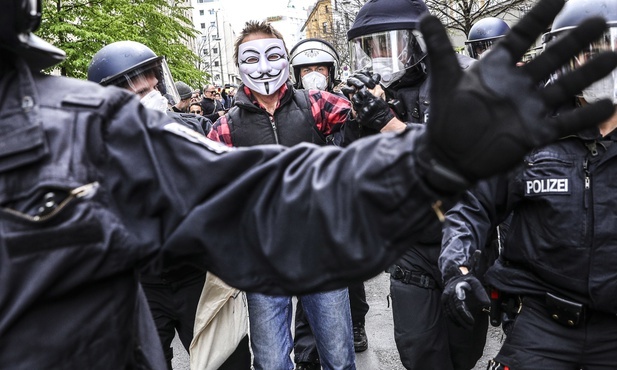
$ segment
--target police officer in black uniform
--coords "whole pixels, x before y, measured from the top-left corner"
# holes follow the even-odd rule
[[[440,301],[442,286],[437,263],[441,245],[441,230],[439,224],[433,228],[425,230],[421,239],[415,243],[410,243],[410,247],[396,263],[388,269],[391,278],[390,291],[393,312],[395,340],[402,363],[408,369],[470,369],[482,355],[488,322],[486,314],[476,313],[484,316],[484,320],[479,320],[473,330],[462,328],[443,316]],[[389,106],[399,119],[410,125],[424,124],[428,121],[430,104],[429,91],[433,73],[440,73],[429,69],[425,40],[418,28],[420,18],[429,12],[423,0],[379,0],[367,3],[360,10],[353,25],[348,33],[352,52],[352,69],[380,74],[381,80],[369,79],[369,74],[364,72],[354,75],[349,83],[368,83],[370,88],[379,82]],[[468,69],[474,60],[463,55],[457,55],[462,69]],[[379,130],[380,121],[368,121],[368,129]]]
[[[209,131],[211,123],[206,117],[174,111],[168,111],[161,97],[165,95],[178,96],[179,101],[183,98],[177,90],[164,57],[158,56],[148,47],[140,43],[132,41],[120,41],[105,46],[94,55],[88,69],[88,79],[104,86],[113,85],[130,90],[140,96],[140,100],[145,106],[163,111],[171,118],[202,134]],[[177,332],[179,339],[188,353],[192,339],[197,307],[206,277],[206,272],[203,267],[187,266],[168,260],[162,262],[161,272],[154,274],[149,269],[140,274],[140,280],[161,341],[170,370],[173,356],[172,342]],[[247,337],[228,360],[218,369],[250,369],[251,358]],[[157,98],[161,102],[160,109],[156,106]],[[189,98],[190,89],[185,85]]]
[[[452,116],[433,115],[427,130],[411,130],[402,135],[379,135],[354,143],[348,150],[304,144],[289,149],[277,146],[231,149],[212,142],[162,113],[143,107],[136,95],[125,90],[38,72],[61,61],[64,53],[31,34],[40,24],[41,2],[25,0],[5,0],[0,17],[0,237],[0,365],[13,369],[118,369],[127,368],[166,369],[163,352],[136,273],[147,265],[168,258],[180,263],[203,267],[239,289],[289,295],[336,288],[368,278],[392,263],[426,225],[437,222],[430,202],[449,199],[472,182],[507,168],[533,147],[606,119],[613,111],[612,104],[597,103],[555,122],[541,114],[560,99],[534,83],[555,67],[577,49],[569,43],[547,50],[523,71],[513,66],[562,5],[559,0],[541,0],[532,17],[522,19],[529,32],[519,32],[489,61],[471,73],[461,74],[451,48],[439,48],[448,36],[437,18],[427,18],[420,27],[429,40],[429,52],[444,70],[443,79],[433,80],[449,89],[432,99],[433,108],[446,107],[446,101],[465,97],[470,83],[475,94],[464,102],[472,111],[470,120],[458,120],[462,107],[448,107]],[[570,73],[559,80],[560,91],[574,93],[617,66],[617,54],[591,61],[592,74]],[[499,73],[513,79],[520,100],[508,95],[505,88],[478,80],[485,73]],[[604,23],[598,20],[587,23],[570,38],[587,43],[602,32]],[[500,136],[514,126],[507,145],[492,146],[485,134]],[[459,134],[456,123],[465,128],[464,148],[449,148]],[[348,245],[363,245],[350,251]]]
[[[440,268],[447,283],[443,297],[447,313],[462,325],[469,326],[473,321],[467,308],[488,299],[474,274],[469,272],[471,255],[485,243],[488,232],[512,211],[511,224],[500,257],[485,275],[485,281],[495,288],[491,310],[500,310],[515,320],[499,353],[489,366],[490,369],[615,369],[617,362],[617,302],[615,298],[617,283],[615,266],[617,262],[617,199],[614,195],[617,188],[614,177],[617,166],[617,69],[604,79],[581,91],[573,102],[584,105],[608,98],[615,106],[613,115],[598,126],[560,139],[557,143],[532,151],[513,171],[480,183],[477,187],[467,192],[462,200],[447,214]],[[586,47],[561,70],[554,75],[553,82],[564,78],[563,72],[583,64],[603,51],[617,49],[617,0],[570,0],[554,21],[550,32],[545,38],[549,46],[589,16],[605,17],[610,27],[603,36]],[[558,116],[572,107],[563,106]],[[498,312],[491,312],[492,316],[499,318]]]

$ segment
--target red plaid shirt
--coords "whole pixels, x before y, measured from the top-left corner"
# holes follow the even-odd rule
[[[316,128],[326,137],[336,131],[341,129],[342,126],[347,120],[351,110],[351,105],[348,100],[335,94],[318,90],[309,90],[309,99],[311,107],[311,111],[314,119]],[[212,140],[224,143],[229,146],[233,146],[233,144],[228,123],[228,115],[226,114],[218,119],[214,124],[207,136]],[[275,110],[280,109],[280,103],[282,98],[289,89],[288,84],[284,84],[278,91],[278,103]],[[248,96],[252,103],[265,111],[265,107],[258,103],[248,87],[244,86],[244,93]]]

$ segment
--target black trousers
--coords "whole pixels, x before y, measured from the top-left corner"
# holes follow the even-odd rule
[[[319,357],[314,337],[305,315],[300,301],[299,300],[296,307],[295,324],[294,347],[294,359],[295,363],[305,362],[314,363],[319,363]],[[366,296],[364,283],[353,284],[348,287],[352,320],[353,323],[360,323],[364,324],[366,314],[370,308],[366,300]]]
[[[177,331],[180,340],[188,353],[193,336],[193,331],[197,307],[205,281],[206,274],[200,272],[175,282],[167,280],[157,276],[148,276],[142,279],[142,285],[161,341],[168,367],[170,370],[173,356],[173,349],[171,345]],[[219,370],[237,370],[250,369],[251,363],[251,357],[249,348],[248,335],[240,343],[235,351]]]
[[[586,313],[586,317],[577,327],[568,327],[555,321],[551,318],[542,299],[525,297],[523,301],[522,309],[515,319],[513,326],[495,360],[515,370],[548,369],[563,370],[608,370],[617,368],[617,315],[593,311]]]
[[[441,297],[442,290],[438,289],[430,289],[403,283],[398,280],[391,279],[390,287],[394,324],[394,337],[402,364],[408,369],[468,370],[473,368],[483,353],[488,325],[488,317],[486,313],[481,312],[475,313],[476,325],[472,331],[466,330],[450,321],[442,312]]]

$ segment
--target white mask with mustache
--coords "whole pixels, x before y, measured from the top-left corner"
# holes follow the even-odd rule
[[[285,47],[283,40],[275,38],[268,38],[266,39],[259,39],[246,42],[239,45],[238,54],[238,62],[240,75],[243,83],[252,90],[264,95],[271,95],[277,92],[280,87],[289,79],[289,64]]]

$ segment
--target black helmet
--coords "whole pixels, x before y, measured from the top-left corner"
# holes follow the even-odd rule
[[[158,56],[149,48],[143,44],[133,41],[119,41],[105,46],[94,55],[88,69],[88,80],[98,83],[104,86],[113,85],[132,90],[132,86],[136,79],[153,75],[158,81],[156,87],[162,95],[170,94],[176,101],[179,101],[179,96],[165,60],[164,56]]]
[[[32,69],[38,70],[52,66],[64,60],[65,56],[64,52],[32,34],[39,26],[41,22],[41,0],[8,0],[3,2],[3,9],[0,13],[0,48],[7,49],[22,57]]]
[[[386,88],[414,84],[421,78],[426,77],[426,70],[423,61],[427,53],[426,46],[419,30],[419,20],[429,12],[423,0],[370,0],[360,9],[352,26],[347,34],[350,42],[350,48],[352,71],[368,70],[381,75],[381,84]]]
[[[501,18],[489,17],[480,20],[471,27],[468,37],[465,43],[468,54],[473,58],[478,59],[483,53],[491,48],[494,42],[503,37],[510,31],[510,27]]]
[[[328,42],[324,40],[312,38],[299,41],[290,51],[290,77],[296,88],[303,88],[300,76],[301,67],[313,65],[326,65],[329,69],[329,79],[327,89],[331,90],[333,86],[339,79],[339,69],[340,59],[338,54],[332,45]]]
[[[590,58],[602,51],[617,51],[617,0],[569,0],[554,20],[550,31],[542,38],[545,45],[558,37],[567,31],[574,28],[590,17],[601,17],[605,19],[609,28],[600,39],[593,42],[576,56],[560,71],[552,76],[552,80],[556,79],[564,72],[577,68]],[[592,102],[602,98],[607,98],[612,99],[614,104],[617,104],[617,68],[612,73],[583,90],[582,95],[588,102]]]

